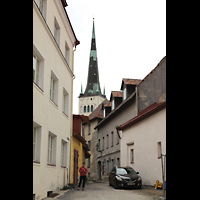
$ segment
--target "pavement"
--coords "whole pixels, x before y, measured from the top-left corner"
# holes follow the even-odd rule
[[[99,182],[87,181],[85,186],[85,190],[83,192],[81,189],[77,192],[77,185],[75,188],[64,190],[55,191],[52,193],[57,193],[58,195],[54,197],[48,197],[41,199],[44,200],[50,200],[54,199],[61,200],[113,200],[129,199],[134,200],[162,200],[167,199],[162,197],[163,193],[163,191],[159,189],[155,190],[154,187],[150,186],[143,186],[142,189],[115,189],[111,186],[109,186],[108,182]]]

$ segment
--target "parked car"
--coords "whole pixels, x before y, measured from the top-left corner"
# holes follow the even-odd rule
[[[132,167],[117,167],[115,166],[109,174],[109,185],[112,186],[110,185],[114,186],[115,189],[122,187],[134,188],[138,188],[141,189],[142,187],[142,178],[138,175],[139,173],[140,172],[136,172]]]

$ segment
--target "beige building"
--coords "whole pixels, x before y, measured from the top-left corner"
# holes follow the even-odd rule
[[[154,185],[158,179],[160,183],[163,182],[162,176],[161,153],[161,147],[162,149],[162,154],[166,155],[166,101],[159,103],[154,103],[143,110],[139,112],[137,116],[121,125],[118,129],[120,133],[121,137],[121,166],[128,166],[132,167],[137,171],[139,171],[139,173],[142,178],[142,185]]]
[[[53,0],[49,1],[45,0],[33,0],[33,199],[41,199],[52,193],[52,192],[65,186],[69,181],[70,151],[70,142],[72,130],[72,92],[74,75],[73,72],[74,47],[80,43],[77,39],[70,22],[65,8],[67,4],[65,0]]]

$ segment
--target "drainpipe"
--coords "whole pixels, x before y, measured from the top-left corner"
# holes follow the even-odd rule
[[[73,75],[71,85],[71,116],[70,131],[70,157],[69,172],[69,182],[70,184],[72,180],[71,179],[71,170],[73,162],[73,157],[72,155],[73,151],[72,147],[73,149],[73,80],[75,79],[74,70],[74,53],[76,50],[76,46],[75,44],[75,49],[73,50],[72,59],[72,71]]]

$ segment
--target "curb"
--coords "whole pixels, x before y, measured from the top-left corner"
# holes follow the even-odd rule
[[[71,188],[72,189],[62,190],[55,191],[52,193],[56,193],[60,194],[55,197],[46,197],[40,200],[48,200],[57,199],[62,196],[64,195],[71,190],[73,189]]]

